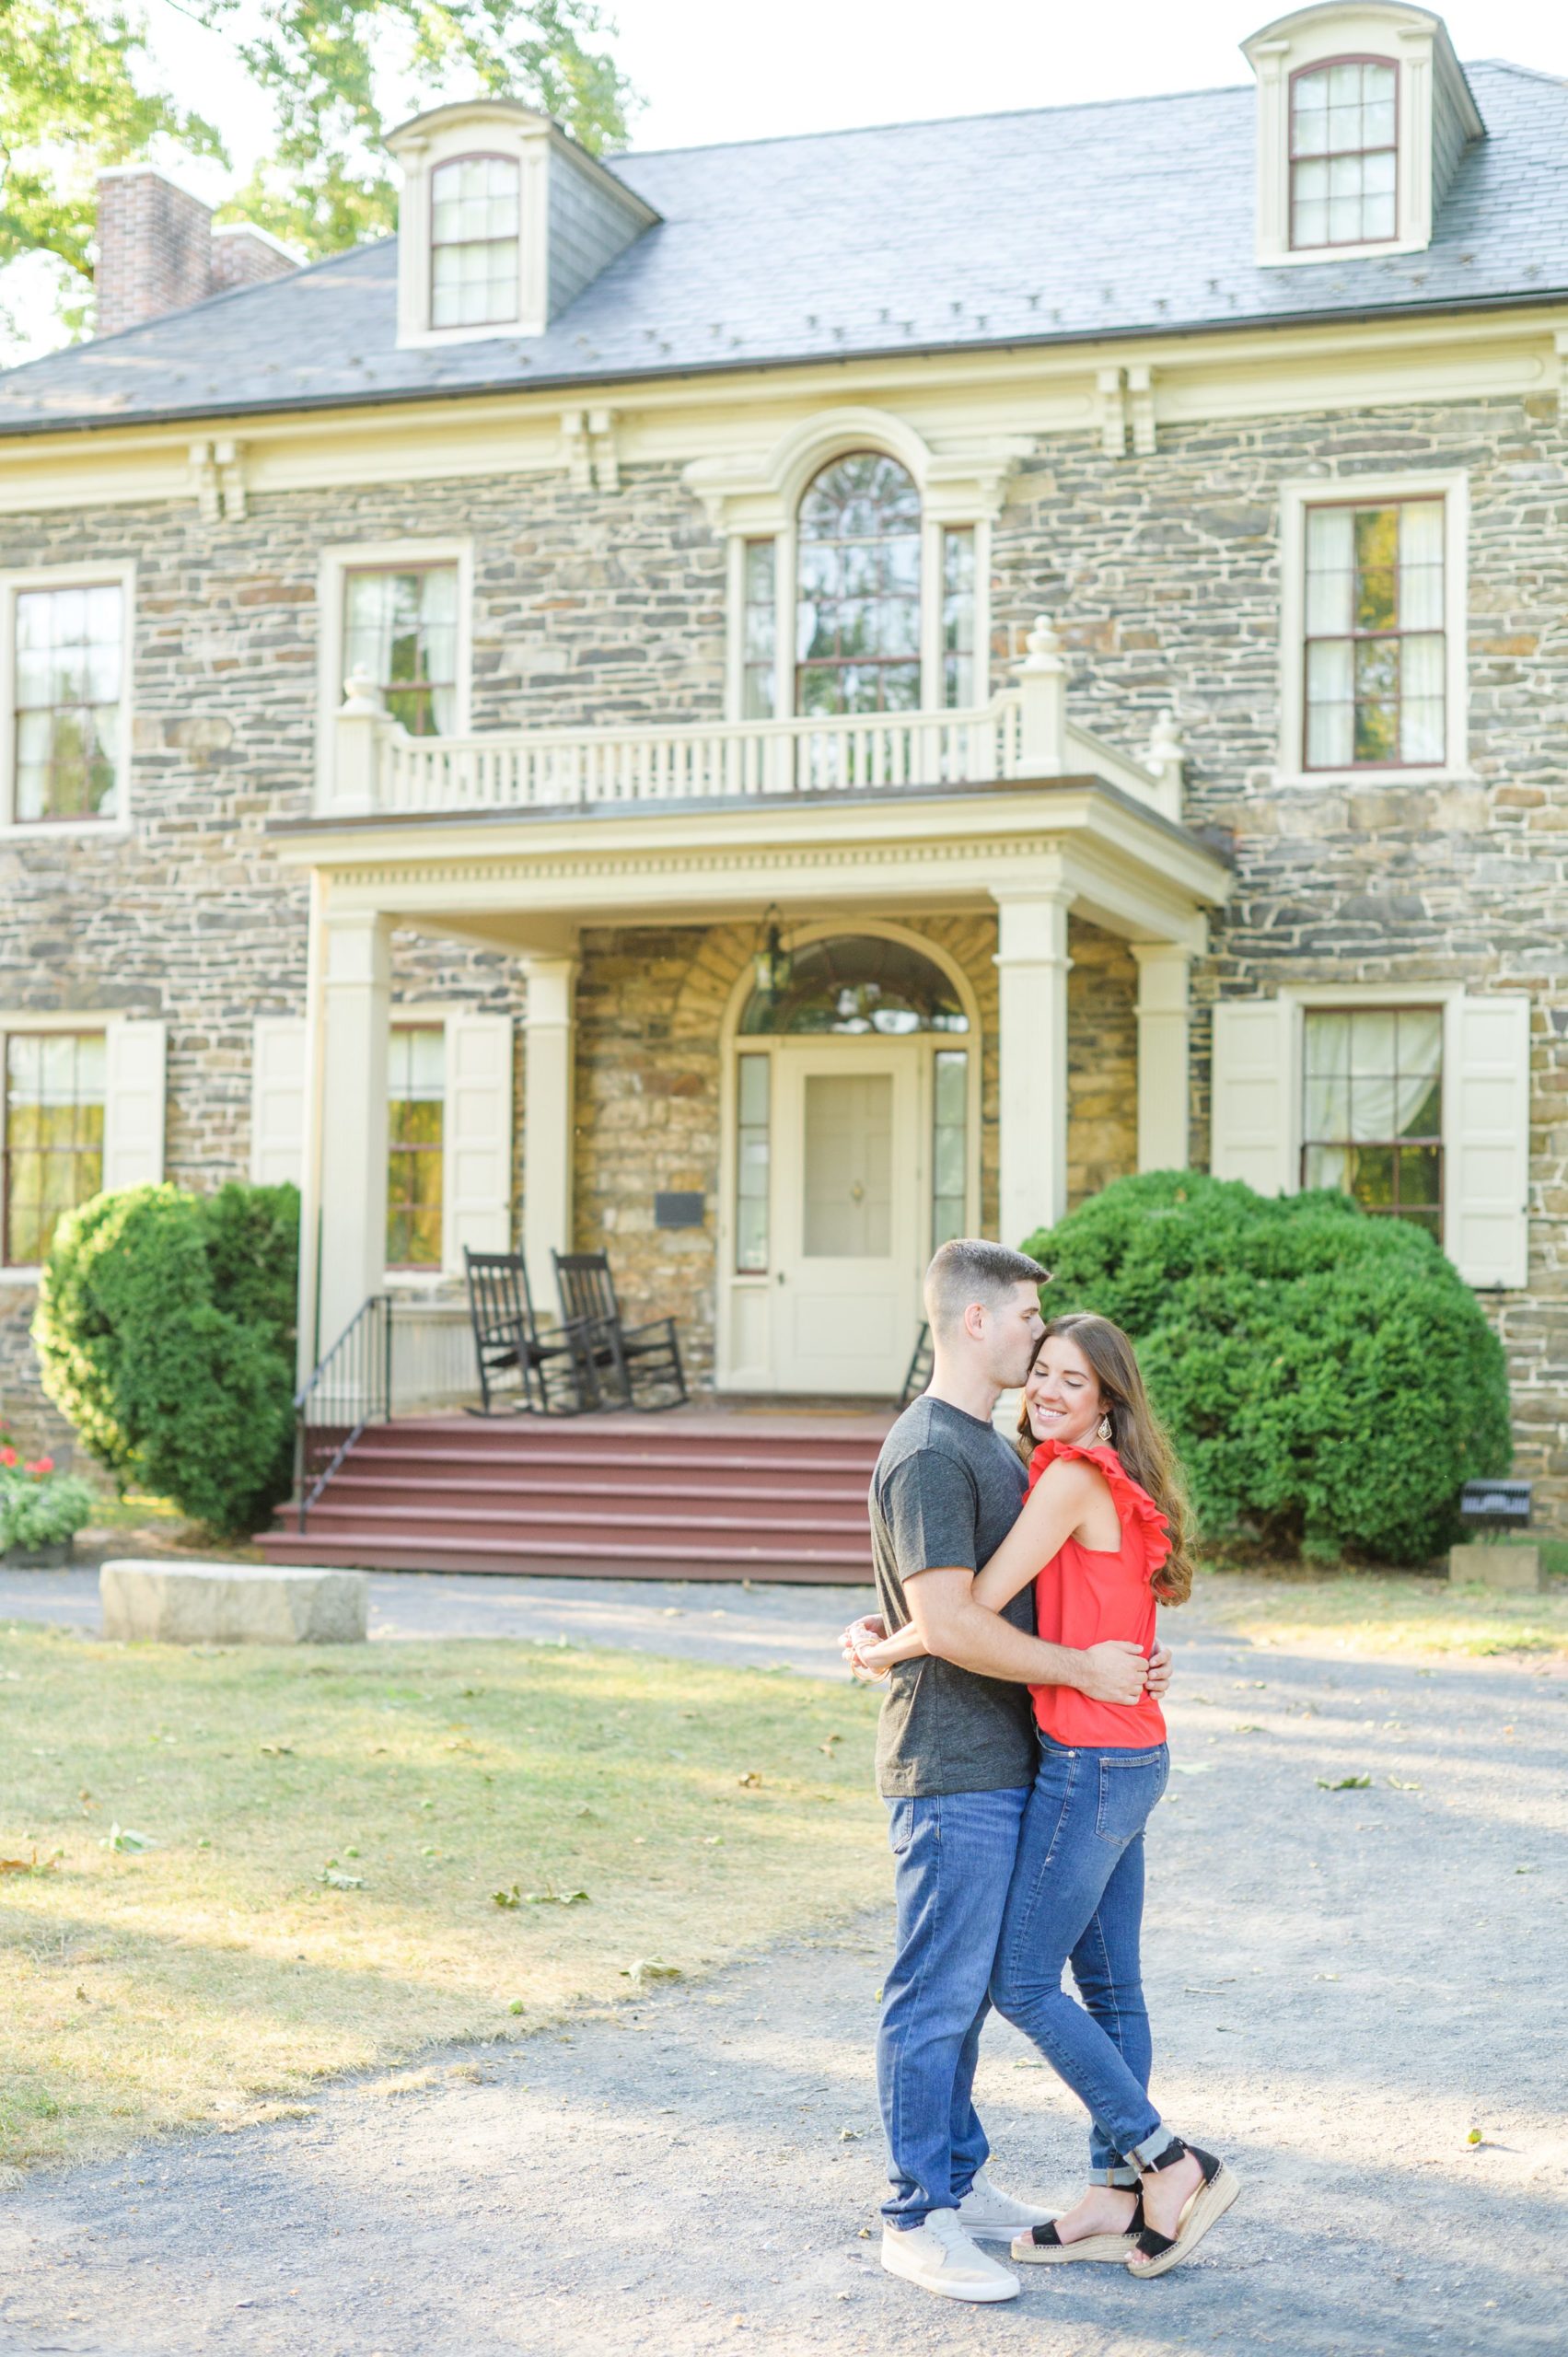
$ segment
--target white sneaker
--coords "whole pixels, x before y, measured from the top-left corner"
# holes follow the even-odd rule
[[[978,2303],[1006,2301],[1019,2294],[1019,2279],[977,2248],[952,2209],[934,2210],[921,2226],[904,2232],[884,2225],[881,2252],[883,2269],[942,2297]]]
[[[1008,2240],[1056,2217],[1057,2211],[1038,2204],[1020,2200],[1002,2192],[982,2171],[977,2172],[970,2189],[958,2207],[957,2217],[969,2235]]]

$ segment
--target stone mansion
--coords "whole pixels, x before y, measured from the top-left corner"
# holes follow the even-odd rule
[[[1519,1467],[1568,1519],[1568,87],[1523,64],[1459,64],[1440,17],[1400,0],[1326,0],[1247,38],[1241,86],[1191,95],[598,159],[517,102],[443,105],[399,130],[400,235],[308,267],[141,167],[103,177],[98,338],[0,376],[1,1415],[15,1430],[48,1429],[27,1341],[38,1266],[61,1211],[108,1185],[294,1178],[303,1189],[302,1358],[308,1368],[370,1295],[391,1288],[451,1321],[465,1246],[523,1249],[538,1303],[552,1309],[552,1247],[606,1245],[632,1307],[678,1317],[699,1379],[720,1393],[889,1398],[903,1376],[933,1243],[978,1229],[1015,1241],[1125,1171],[1191,1165],[1278,1191],[1330,1184],[1436,1237],[1497,1321],[1514,1370]]]

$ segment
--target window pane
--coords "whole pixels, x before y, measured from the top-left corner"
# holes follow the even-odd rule
[[[1350,1178],[1349,1155],[1346,1149],[1337,1146],[1308,1145],[1305,1153],[1303,1184],[1307,1189],[1335,1188],[1349,1192]]]
[[[771,1060],[764,1054],[746,1054],[738,1059],[738,1153],[737,1156],[736,1268],[740,1274],[765,1271],[769,1258],[769,1204],[770,1149],[769,1119]]]
[[[866,713],[919,708],[919,494],[907,470],[882,454],[858,453],[830,464],[812,482],[800,504],[796,637],[797,668],[796,706],[802,713]]]
[[[1305,1185],[1342,1185],[1369,1211],[1413,1218],[1435,1236],[1440,1229],[1442,1012],[1434,1008],[1360,1008],[1342,1012],[1313,1011],[1306,1016]],[[1348,1079],[1326,1071],[1341,1055],[1349,1066]]]
[[[1308,1076],[1306,1083],[1305,1128],[1307,1140],[1342,1139],[1349,1134],[1349,1113],[1350,1095],[1348,1079],[1342,1075]]]
[[[4,1134],[6,1231],[0,1248],[7,1264],[25,1265],[41,1260],[48,1251],[59,1218],[99,1191],[102,1181],[104,1046],[102,1034],[12,1036],[6,1041]]]
[[[1312,643],[1307,650],[1307,759],[1310,767],[1337,767],[1349,765],[1353,752],[1353,645],[1350,640],[1330,640]]]

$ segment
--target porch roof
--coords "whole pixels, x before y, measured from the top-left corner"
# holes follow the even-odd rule
[[[1227,901],[1235,877],[1225,841],[1212,830],[1200,834],[1102,779],[1085,774],[1025,784],[815,792],[761,804],[752,796],[583,807],[275,820],[268,828],[281,861],[330,874],[334,907],[360,905],[519,949],[559,947],[561,925],[637,919],[714,923],[766,906],[989,906],[1004,896],[1064,895],[1098,923],[1132,938],[1204,946],[1206,911]]]

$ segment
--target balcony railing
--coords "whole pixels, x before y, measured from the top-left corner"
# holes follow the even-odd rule
[[[535,729],[447,737],[412,737],[387,716],[368,679],[354,677],[339,714],[332,789],[325,815],[395,817],[515,810],[568,811],[598,806],[762,800],[826,792],[875,793],[1035,781],[1067,775],[1095,775],[1170,818],[1179,819],[1181,752],[1168,714],[1156,725],[1146,764],[1130,760],[1065,717],[1065,667],[1055,634],[1043,621],[1036,625],[1016,684],[982,707],[963,711],[793,717],[779,720]]]

